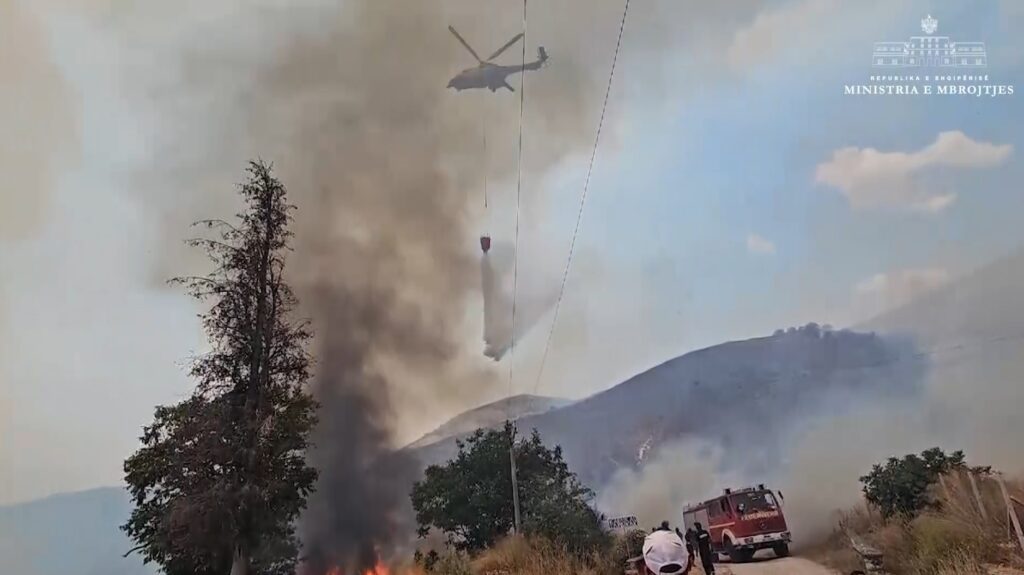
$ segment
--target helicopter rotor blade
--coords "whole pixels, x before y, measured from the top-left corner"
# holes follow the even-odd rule
[[[475,51],[462,36],[458,33],[454,27],[450,25],[449,30],[460,42],[473,56],[478,62],[483,63],[481,59]]]
[[[503,46],[491,55],[488,59],[488,62],[496,58],[506,50],[513,45],[525,35],[523,33],[519,33],[510,40]]]

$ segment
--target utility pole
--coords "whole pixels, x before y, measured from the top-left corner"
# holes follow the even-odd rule
[[[521,192],[523,125],[522,121],[525,98],[525,88],[526,74],[522,73],[521,78],[520,96],[519,151],[515,230],[515,255],[513,269],[513,287],[511,319],[509,370],[509,398],[512,391],[512,372],[514,361],[516,322],[516,297],[518,278],[519,201],[519,196]],[[515,453],[516,424],[514,420],[511,425],[510,462],[514,513],[513,520],[513,533],[517,535],[521,533],[519,499]],[[522,35],[522,60],[525,73],[527,18],[527,0],[523,0]]]
[[[517,477],[517,469],[514,448],[515,450],[516,428],[513,422],[509,451],[513,501],[514,512],[513,523],[513,534],[520,534],[520,508]]]

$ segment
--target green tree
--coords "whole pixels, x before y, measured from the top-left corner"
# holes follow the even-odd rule
[[[428,467],[422,480],[414,485],[411,496],[421,537],[434,527],[447,534],[451,543],[459,550],[473,552],[487,548],[511,530],[513,511],[509,454],[509,446],[514,443],[522,514],[522,529],[525,534],[543,536],[575,552],[583,554],[606,544],[608,539],[600,526],[600,517],[588,504],[593,497],[592,491],[580,484],[563,459],[561,448],[546,449],[536,429],[529,438],[518,439],[510,423],[500,430],[479,430],[464,441],[458,441],[458,455],[444,465]]]
[[[246,207],[233,224],[217,219],[196,224],[217,233],[217,239],[191,239],[188,244],[204,249],[214,266],[210,275],[172,280],[210,307],[200,316],[213,350],[195,359],[189,374],[198,381],[193,396],[175,405],[157,407],[153,423],[144,429],[141,448],[125,461],[126,482],[136,506],[123,530],[137,542],[146,562],[157,562],[168,575],[231,575],[294,573],[298,546],[293,526],[318,475],[306,462],[309,433],[315,423],[316,404],[304,387],[309,377],[310,358],[304,347],[311,336],[307,322],[292,319],[298,301],[284,279],[285,259],[291,234],[288,227],[294,207],[287,202],[285,187],[272,176],[269,165],[252,161],[240,193]]]
[[[920,455],[910,454],[901,458],[891,457],[883,464],[875,464],[870,473],[860,478],[866,500],[877,507],[886,518],[899,515],[914,515],[934,505],[928,494],[929,488],[938,481],[939,476],[954,470],[967,469],[962,450],[948,454],[937,447],[923,451]],[[988,473],[989,468],[976,467],[971,470]]]

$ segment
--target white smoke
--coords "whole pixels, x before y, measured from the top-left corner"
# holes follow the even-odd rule
[[[640,470],[621,470],[601,492],[602,509],[636,514],[647,521],[665,510],[676,510],[686,500],[714,495],[722,487],[765,483],[785,493],[785,512],[797,546],[810,543],[830,532],[836,513],[862,500],[860,479],[876,463],[936,446],[948,451],[964,449],[970,464],[992,466],[1012,474],[1024,472],[1024,459],[1020,455],[1019,438],[1024,436],[1024,422],[1018,410],[1024,402],[1024,386],[1018,384],[1024,374],[1024,318],[1015,302],[1024,282],[1024,250],[997,262],[872,322],[865,328],[916,336],[919,349],[912,359],[924,361],[923,381],[915,393],[905,396],[882,395],[877,387],[870,394],[843,389],[775,424],[768,432],[782,446],[776,463],[759,475],[729,476],[723,469],[738,469],[754,455],[739,447],[726,452],[698,436],[660,448]],[[726,417],[720,425],[730,425]]]
[[[729,455],[717,445],[700,439],[681,439],[657,448],[641,469],[627,468],[620,469],[598,493],[597,505],[608,516],[635,515],[643,528],[667,520],[673,525],[681,525],[683,507],[711,496],[726,486],[739,484],[739,478],[722,472],[723,462]]]
[[[538,282],[517,284],[514,246],[506,244],[497,244],[481,256],[481,281],[484,306],[484,331],[485,355],[497,361],[501,360],[517,342],[521,341],[553,306],[557,298],[558,287],[553,279]]]

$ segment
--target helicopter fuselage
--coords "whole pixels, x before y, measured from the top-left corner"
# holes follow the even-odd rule
[[[501,88],[506,88],[511,91],[515,91],[507,80],[509,75],[525,71],[538,69],[547,61],[546,52],[540,49],[541,58],[534,62],[527,63],[525,66],[521,65],[507,66],[493,64],[489,62],[484,62],[477,66],[463,70],[450,80],[447,87],[460,91],[468,89],[481,89],[486,88],[494,92]]]
[[[448,87],[458,90],[487,88],[493,91],[507,86],[507,78],[510,74],[520,71],[521,67],[503,66],[487,63],[463,70],[449,81]]]

